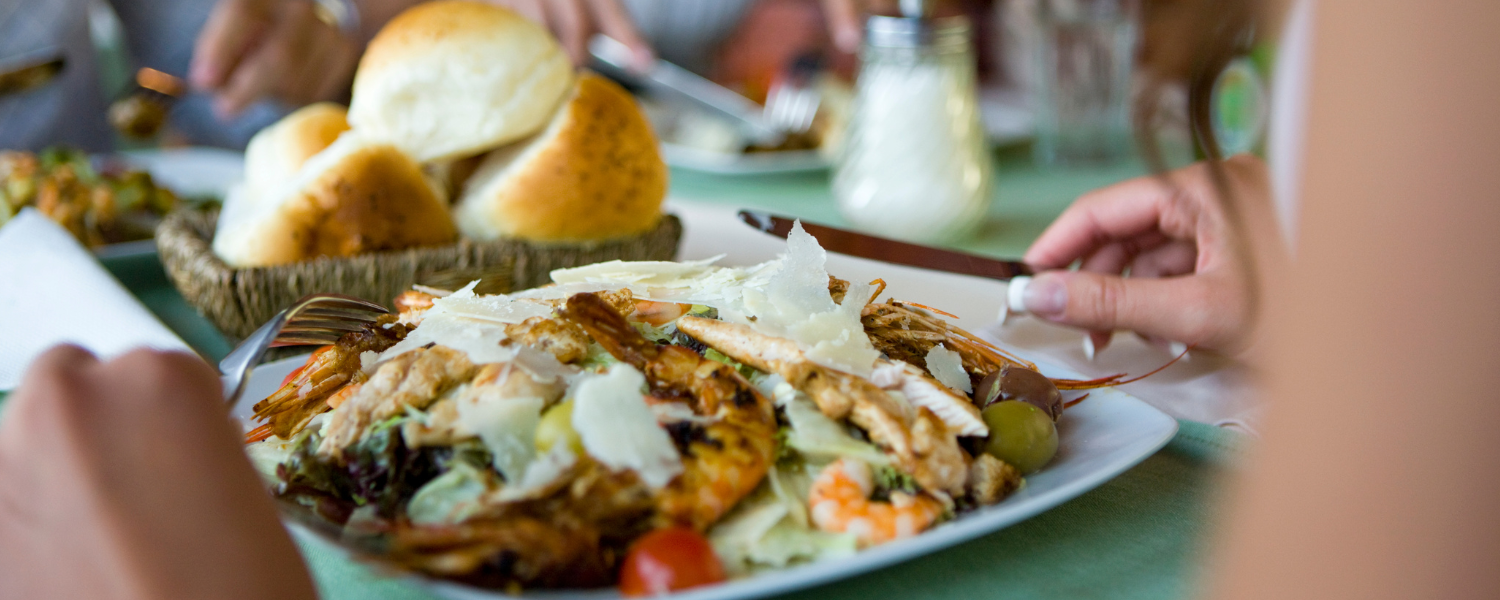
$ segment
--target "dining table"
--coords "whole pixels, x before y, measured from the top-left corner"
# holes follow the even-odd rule
[[[1236,376],[1212,386],[1192,385],[1204,377],[1219,377],[1235,368],[1230,358],[1194,355],[1194,365],[1164,372],[1156,387],[1130,391],[1178,418],[1179,431],[1164,448],[1119,476],[1055,508],[998,531],[900,564],[788,594],[784,598],[828,600],[883,598],[1039,598],[1170,599],[1196,595],[1212,552],[1216,518],[1226,486],[1252,436],[1242,427],[1224,427],[1244,420],[1219,417],[1201,407],[1223,407],[1225,388],[1242,397],[1251,395],[1243,377]],[[1025,145],[994,149],[995,194],[984,223],[973,237],[951,247],[993,257],[1018,257],[1079,194],[1149,172],[1140,160],[1060,170],[1036,167]],[[831,194],[828,171],[719,175],[673,168],[669,195],[675,203],[758,209],[836,226],[847,226]],[[201,355],[215,363],[232,349],[231,343],[187,303],[170,282],[154,252],[102,258],[103,266],[158,318]],[[310,540],[298,542],[324,599],[412,599],[437,597],[408,577],[356,560]],[[1115,353],[1143,364],[1168,356],[1138,342]],[[1180,390],[1170,402],[1154,403],[1151,391]],[[1087,371],[1091,365],[1075,355],[1074,366]],[[1115,367],[1107,363],[1092,367],[1098,375]]]

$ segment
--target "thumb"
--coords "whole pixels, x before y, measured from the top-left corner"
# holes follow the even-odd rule
[[[1215,346],[1239,329],[1233,316],[1240,313],[1224,299],[1216,298],[1207,276],[1197,275],[1166,278],[1126,278],[1115,275],[1085,272],[1054,271],[1037,275],[1025,290],[1024,299],[1026,310],[1048,321],[1094,331],[1130,330],[1142,334],[1190,344]]]

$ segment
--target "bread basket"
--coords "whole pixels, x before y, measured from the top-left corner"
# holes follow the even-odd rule
[[[326,292],[346,294],[389,305],[396,295],[418,284],[453,290],[477,279],[484,293],[500,293],[548,284],[552,270],[612,260],[673,260],[683,230],[680,221],[674,215],[664,215],[654,229],[633,237],[586,243],[543,243],[512,239],[479,242],[463,239],[445,246],[424,247],[346,257],[324,257],[292,264],[236,269],[225,264],[210,249],[218,210],[186,210],[170,213],[155,234],[160,257],[166,271],[184,298],[232,341],[243,339],[275,314],[306,294]]]

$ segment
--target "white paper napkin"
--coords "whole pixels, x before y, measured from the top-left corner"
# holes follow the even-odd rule
[[[11,390],[19,384],[23,373],[37,355],[58,343],[72,343],[86,348],[105,359],[142,346],[168,350],[189,350],[188,346],[157,319],[115,279],[68,232],[34,210],[25,209],[0,229],[0,317],[5,323],[4,341],[0,343],[0,390]]]

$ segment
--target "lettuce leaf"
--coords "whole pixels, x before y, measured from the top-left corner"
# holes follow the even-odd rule
[[[481,499],[498,485],[494,474],[487,469],[477,468],[467,462],[459,461],[451,469],[428,482],[414,493],[406,508],[407,515],[413,523],[427,525],[456,524],[465,520],[482,506]]]

